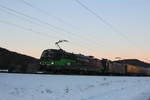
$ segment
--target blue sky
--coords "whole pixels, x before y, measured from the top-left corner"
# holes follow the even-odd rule
[[[150,38],[150,12],[150,1],[148,0],[78,0],[87,6],[108,22],[119,31],[119,34],[115,32],[108,26],[101,21],[95,16],[82,7],[74,0],[23,0],[25,1],[31,4],[39,9],[33,8],[26,4],[21,0],[0,0],[0,5],[13,9],[26,15],[32,17],[36,18],[45,23],[53,25],[61,29],[56,29],[47,24],[43,24],[35,20],[30,19],[21,15],[19,15],[4,8],[0,7],[0,31],[1,29],[0,38],[0,46],[12,50],[32,56],[39,58],[41,53],[44,49],[57,47],[53,44],[57,41],[61,39],[67,39],[70,43],[63,43],[62,46],[66,51],[77,53],[82,53],[86,55],[93,55],[98,58],[106,58],[114,60],[116,56],[117,57],[121,57],[123,59],[135,58],[150,62],[150,49],[149,45],[150,41],[149,36]],[[23,29],[15,26],[16,25],[27,28]],[[1,23],[5,21],[10,24]],[[37,32],[29,31],[33,30]],[[126,37],[122,37],[123,34]]]

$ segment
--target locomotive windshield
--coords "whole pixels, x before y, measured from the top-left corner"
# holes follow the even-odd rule
[[[60,59],[60,55],[59,52],[58,52],[55,50],[47,50],[43,51],[43,52],[41,56],[41,59],[49,59],[53,60]]]

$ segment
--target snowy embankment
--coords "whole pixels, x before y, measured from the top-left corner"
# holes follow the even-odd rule
[[[23,74],[14,74],[0,73],[0,100],[150,100],[150,77],[120,77],[100,76],[77,76],[57,75],[43,75]]]

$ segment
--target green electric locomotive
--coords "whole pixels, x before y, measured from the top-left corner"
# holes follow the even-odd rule
[[[65,72],[72,73],[82,73],[86,74],[85,73],[89,74],[92,73],[94,74],[98,73],[102,73],[104,69],[103,64],[102,66],[102,61],[91,56],[85,56],[81,54],[75,54],[67,52],[61,49],[46,49],[48,50],[44,50],[41,56],[40,60],[41,70],[49,72],[54,72],[67,73]]]

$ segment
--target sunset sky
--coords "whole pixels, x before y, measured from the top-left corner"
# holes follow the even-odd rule
[[[80,53],[87,55],[92,55],[98,58],[107,58],[113,60],[117,60],[114,58],[119,57],[122,59],[139,59],[150,63],[150,44],[150,0],[0,0],[0,47],[6,48],[13,51],[39,58],[43,50],[46,49],[57,48],[54,43],[60,40],[68,40],[68,43],[62,43],[61,46],[63,49],[69,52]],[[83,5],[79,4],[82,3]]]

